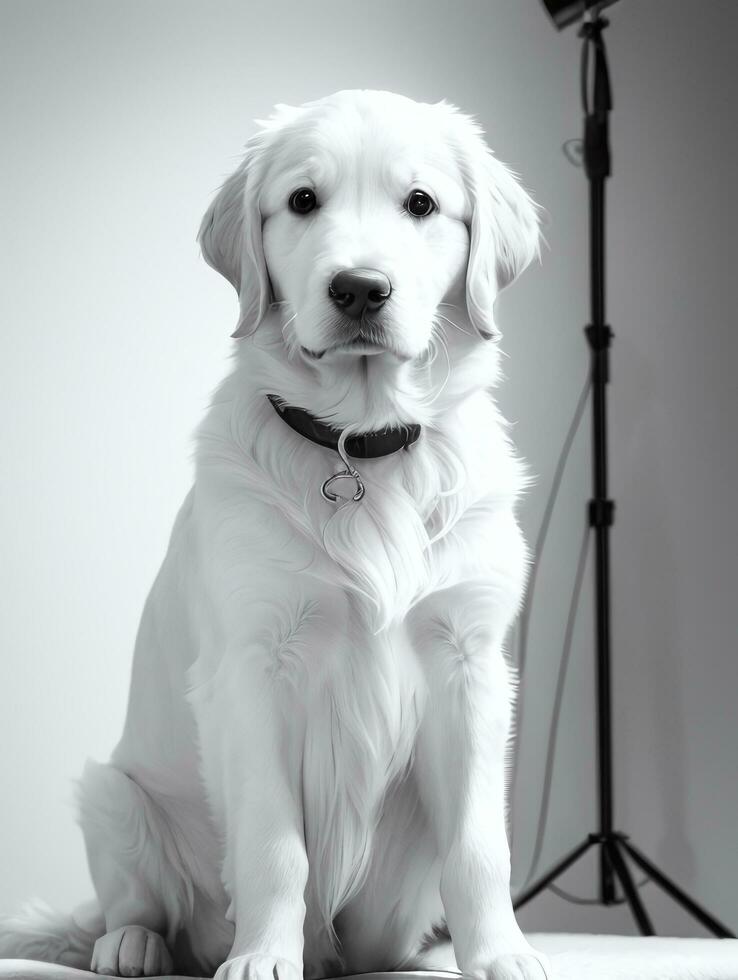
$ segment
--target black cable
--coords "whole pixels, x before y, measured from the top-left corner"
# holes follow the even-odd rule
[[[550,884],[547,889],[564,900],[573,904],[582,905],[599,905],[601,901],[597,898],[584,898],[570,894],[554,884]]]
[[[533,553],[533,563],[528,581],[524,603],[516,624],[514,645],[518,650],[517,664],[519,679],[519,693],[515,723],[516,731],[512,748],[512,762],[510,782],[508,790],[511,812],[514,806],[514,800],[520,750],[520,738],[524,709],[523,683],[525,666],[527,657],[528,628],[538,571],[554,508],[573,441],[579,428],[591,386],[591,377],[588,373],[572,417],[556,466],[543,516],[535,542]],[[510,837],[512,842],[514,820],[510,827]]]
[[[569,162],[573,165],[580,168],[583,166],[583,156],[584,148],[583,141],[579,138],[574,138],[566,141],[562,144],[562,151]]]
[[[599,898],[594,898],[575,896],[552,883],[547,886],[547,890],[549,890],[564,900],[573,904],[584,905],[600,905],[602,904]],[[634,884],[638,890],[651,880],[650,876],[646,876]],[[612,904],[617,905],[625,904],[627,900],[624,898],[614,900]]]
[[[558,732],[566,675],[571,652],[574,628],[589,550],[588,548],[591,526],[587,522],[582,539],[574,585],[567,619],[564,642],[557,678],[554,702],[549,730],[546,760],[544,770],[544,784],[533,852],[528,871],[520,890],[522,892],[531,881],[537,869],[541,854],[544,840],[549,808]]]
[[[547,502],[533,550],[533,563],[528,582],[524,606],[519,618],[518,669],[522,680],[527,654],[528,626],[539,566],[553,512],[572,444],[578,430],[591,386],[591,377],[589,371],[581,392],[558,460]]]

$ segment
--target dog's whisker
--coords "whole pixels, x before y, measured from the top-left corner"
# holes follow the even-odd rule
[[[439,312],[436,315],[457,329],[461,332],[468,336],[472,336],[471,332],[461,327],[451,319],[447,317],[443,314]]]
[[[432,356],[428,362],[429,367],[434,363],[437,357],[439,348],[443,351],[446,359],[446,374],[442,382],[436,391],[429,396],[423,399],[424,406],[428,406],[433,405],[443,392],[447,385],[451,374],[451,362],[446,342],[440,325],[435,318],[432,321],[432,331],[429,343],[429,347],[433,352]]]

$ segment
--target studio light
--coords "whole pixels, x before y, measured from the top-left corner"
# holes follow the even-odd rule
[[[601,10],[617,1],[615,0],[576,0],[543,0],[544,5],[552,19],[556,27],[560,30],[583,18],[588,11],[594,8]]]
[[[591,321],[584,329],[591,355],[592,443],[592,496],[588,508],[588,521],[595,538],[595,653],[599,828],[516,898],[515,909],[524,906],[594,847],[599,853],[599,903],[608,907],[626,900],[642,935],[654,935],[654,929],[629,866],[630,861],[717,937],[733,937],[733,933],[697,903],[661,871],[614,825],[612,745],[609,533],[614,522],[615,504],[608,494],[607,389],[610,380],[609,351],[613,335],[605,314],[605,183],[612,173],[609,134],[609,115],[612,108],[612,95],[603,32],[609,23],[600,12],[616,0],[542,0],[558,30],[581,19],[579,35],[583,40],[581,67],[581,93],[584,118],[583,163],[589,186],[589,248]]]

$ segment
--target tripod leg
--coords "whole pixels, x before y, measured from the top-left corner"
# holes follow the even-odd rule
[[[613,869],[623,888],[627,902],[635,919],[641,935],[650,936],[655,934],[650,918],[643,905],[632,877],[619,848],[619,842],[615,840],[609,840],[603,846],[609,856]]]
[[[572,851],[535,883],[525,890],[515,901],[513,905],[514,909],[519,909],[543,890],[553,881],[573,864],[580,856],[586,852],[593,842],[588,839]]]
[[[627,841],[623,841],[623,846],[637,865],[657,884],[678,903],[684,907],[689,913],[715,935],[720,938],[736,938],[734,933],[703,909],[673,882],[662,873],[642,854]]]

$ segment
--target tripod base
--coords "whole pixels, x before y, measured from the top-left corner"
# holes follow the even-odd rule
[[[591,834],[577,847],[519,896],[513,907],[518,910],[547,887],[570,867],[592,847],[600,847],[602,863],[608,865],[613,875],[621,884],[625,897],[641,934],[645,936],[655,935],[654,929],[625,860],[626,855],[658,885],[697,920],[718,938],[737,938],[731,931],[701,907],[630,843],[627,835],[614,831],[609,833]],[[602,905],[613,904],[613,900],[603,901]]]

